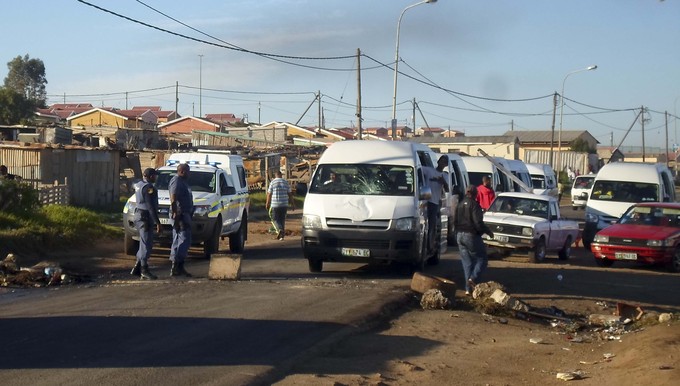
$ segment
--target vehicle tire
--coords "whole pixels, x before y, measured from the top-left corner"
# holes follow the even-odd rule
[[[247,230],[247,219],[245,216],[237,232],[229,236],[229,244],[231,253],[242,253],[244,249],[245,245],[246,236]]]
[[[595,260],[596,264],[600,267],[610,267],[614,264],[614,260],[612,260],[604,258],[595,258]]]
[[[136,255],[136,254],[139,249],[139,241],[133,239],[131,235],[125,233],[124,238],[124,251],[126,255],[132,256]]]
[[[424,271],[425,265],[428,259],[427,254],[427,237],[426,233],[422,241],[421,245],[420,252],[416,257],[416,261],[412,262],[411,267],[412,273]]]
[[[546,249],[545,240],[542,236],[537,242],[534,248],[529,251],[529,257],[531,261],[535,263],[539,263],[543,262],[546,256]]]
[[[439,264],[441,260],[441,249],[442,248],[438,247],[435,253],[426,260],[427,265],[433,266]]]
[[[322,272],[323,268],[323,260],[316,259],[312,258],[308,258],[308,263],[309,271],[313,273],[317,273]]]
[[[448,246],[456,246],[457,242],[455,230],[455,226],[453,225],[451,220],[450,219],[448,223],[447,242]]]
[[[561,260],[567,260],[570,258],[571,252],[572,239],[571,236],[568,236],[563,247],[558,253],[558,259]]]
[[[205,241],[203,246],[204,250],[204,256],[206,259],[210,259],[212,254],[219,252],[219,245],[221,233],[222,225],[221,217],[218,216],[213,232],[210,238]]]
[[[671,261],[668,265],[668,268],[670,272],[676,272],[674,273],[680,272],[680,247],[676,247],[675,251],[671,259]]]

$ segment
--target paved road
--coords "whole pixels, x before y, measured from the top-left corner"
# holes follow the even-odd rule
[[[264,384],[287,371],[291,363],[302,360],[335,341],[381,320],[385,309],[407,300],[410,277],[388,267],[369,267],[358,264],[324,264],[324,273],[310,274],[301,255],[298,240],[291,240],[248,248],[242,267],[242,280],[235,282],[216,282],[207,279],[208,261],[191,260],[189,266],[195,278],[175,280],[164,276],[156,282],[128,281],[129,275],[122,271],[117,281],[44,289],[24,289],[0,295],[0,328],[2,332],[0,356],[0,377],[5,385],[109,385],[159,384],[170,385],[203,384]],[[503,283],[511,293],[534,304],[560,298],[592,304],[605,298],[641,304],[646,308],[680,311],[680,281],[677,276],[660,270],[623,265],[605,269],[596,267],[590,254],[578,247],[570,261],[561,261],[550,255],[544,264],[531,264],[523,256],[491,261],[486,279]],[[463,282],[457,251],[453,248],[444,255],[440,265],[428,268],[426,272]],[[415,355],[432,348],[437,342],[410,345],[404,344]],[[573,212],[567,206],[564,215],[583,211]]]

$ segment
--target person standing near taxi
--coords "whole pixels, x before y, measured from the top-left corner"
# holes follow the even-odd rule
[[[285,234],[285,220],[287,215],[287,211],[289,206],[294,209],[294,202],[291,188],[288,182],[283,177],[281,172],[277,170],[275,173],[275,177],[270,183],[267,192],[265,207],[270,213],[273,225],[277,234],[276,238],[279,240],[284,240]]]
[[[482,183],[477,188],[477,194],[476,199],[479,204],[484,211],[488,210],[488,209],[495,198],[495,193],[491,185],[491,178],[486,175],[482,177]]]
[[[143,180],[139,182],[135,185],[136,206],[134,214],[134,222],[139,234],[139,247],[136,257],[136,263],[131,272],[132,275],[145,279],[153,280],[158,278],[148,270],[148,260],[152,251],[154,236],[154,229],[157,233],[161,233],[161,224],[158,215],[158,194],[157,189],[152,185],[156,182],[157,172],[154,168],[146,168],[143,173]]]
[[[179,164],[177,167],[177,174],[173,177],[169,183],[169,192],[171,207],[170,213],[172,226],[172,243],[170,255],[170,259],[172,263],[171,272],[171,276],[178,276],[182,275],[188,277],[193,276],[185,270],[184,265],[191,243],[191,232],[193,209],[193,198],[191,190],[187,182],[189,176],[190,168],[188,164]]]

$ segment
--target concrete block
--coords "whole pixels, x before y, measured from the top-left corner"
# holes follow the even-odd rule
[[[241,262],[242,254],[212,254],[209,269],[208,278],[212,280],[239,280],[241,271]]]

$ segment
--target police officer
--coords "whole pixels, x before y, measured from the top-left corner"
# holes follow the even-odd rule
[[[136,263],[131,272],[132,275],[139,276],[143,279],[148,279],[153,280],[158,278],[150,272],[148,266],[148,259],[151,254],[153,245],[153,237],[154,227],[157,233],[161,233],[161,225],[158,215],[158,192],[154,186],[157,176],[157,171],[152,168],[146,168],[143,173],[143,180],[135,184],[135,193],[137,205],[134,215],[134,222],[140,236],[139,249],[136,255]]]
[[[184,262],[191,244],[191,226],[193,211],[193,199],[191,190],[187,182],[189,176],[190,168],[188,164],[179,164],[177,167],[177,173],[171,180],[169,184],[169,193],[171,205],[171,210],[170,215],[173,228],[173,237],[170,255],[170,260],[172,261],[171,276],[185,276],[189,277],[193,276],[184,269]]]

